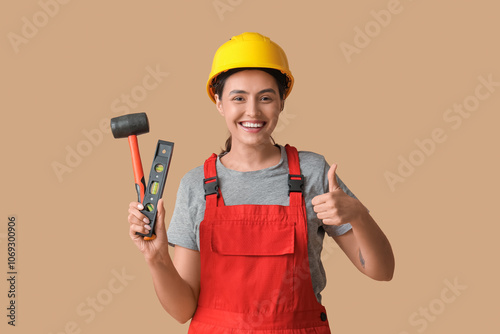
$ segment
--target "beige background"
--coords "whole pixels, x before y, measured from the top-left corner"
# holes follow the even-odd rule
[[[222,146],[228,132],[204,90],[214,51],[232,36],[247,31],[258,31],[270,37],[286,50],[296,82],[275,135],[277,142],[324,154],[329,162],[339,163],[338,174],[366,206],[391,240],[398,266],[392,283],[373,281],[359,273],[338,248],[328,242],[324,258],[329,282],[323,294],[334,333],[470,333],[480,328],[491,334],[500,330],[498,319],[498,195],[500,86],[480,89],[481,96],[489,93],[460,125],[443,119],[454,104],[473,103],[480,76],[500,83],[499,6],[493,1],[409,1],[338,1],[247,1],[240,0],[174,1],[73,1],[55,6],[55,0],[41,0],[51,15],[43,14],[39,1],[2,2],[1,16],[2,176],[0,245],[1,273],[1,333],[134,333],[147,329],[149,333],[187,333],[188,324],[180,325],[163,311],[156,297],[147,266],[128,236],[127,207],[135,195],[127,140],[115,140],[98,125],[117,115],[111,105],[124,94],[138,93],[149,68],[169,73],[128,112],[147,111],[151,125],[150,133],[139,138],[144,168],[148,174],[157,139],[175,141],[174,157],[164,195],[170,218],[180,177]],[[18,216],[18,315],[15,329],[7,325],[6,228],[8,215]],[[416,140],[428,139],[435,128],[441,128],[445,139],[391,190],[385,172],[398,173],[399,157],[418,159]],[[370,29],[370,42],[348,57],[341,51],[342,43],[361,46],[355,29]],[[68,148],[86,153],[58,178],[52,164],[67,165]],[[377,24],[372,13],[389,8],[398,11],[384,27]],[[91,317],[89,302],[94,298],[103,302]],[[129,278],[124,284],[114,279],[114,273],[124,271]],[[32,35],[16,45],[9,40],[24,33]],[[447,290],[447,281],[463,287],[457,293]],[[39,24],[38,31],[30,30],[27,21]],[[94,144],[90,144],[84,133],[94,133]],[[427,320],[422,313],[430,308]]]

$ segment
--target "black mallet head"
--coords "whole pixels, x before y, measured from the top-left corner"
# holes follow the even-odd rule
[[[129,114],[117,117],[111,119],[111,128],[114,138],[123,138],[128,137],[132,135],[140,135],[149,132],[149,124],[148,119],[146,113],[142,112],[142,113]]]

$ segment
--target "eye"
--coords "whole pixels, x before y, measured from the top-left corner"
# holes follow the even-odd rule
[[[262,96],[261,99],[261,101],[265,101],[269,102],[267,101],[272,101],[272,98],[268,96]]]
[[[245,99],[241,96],[236,96],[231,100],[235,101],[240,102],[244,100]]]

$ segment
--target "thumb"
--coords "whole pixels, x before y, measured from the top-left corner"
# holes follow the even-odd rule
[[[340,187],[336,179],[336,172],[337,166],[334,162],[334,164],[332,164],[328,172],[329,191],[329,192],[333,192],[334,191],[338,188]]]
[[[165,209],[163,203],[163,199],[160,199],[157,204],[158,209],[157,212],[157,217],[156,221],[155,232],[157,236],[162,236],[166,233],[165,224]]]

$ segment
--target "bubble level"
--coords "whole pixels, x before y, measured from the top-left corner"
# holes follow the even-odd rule
[[[159,182],[155,181],[153,181],[151,185],[150,193],[154,195],[156,195],[158,192],[159,186]]]

